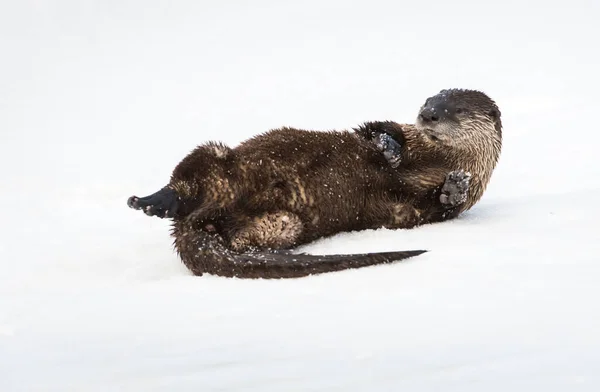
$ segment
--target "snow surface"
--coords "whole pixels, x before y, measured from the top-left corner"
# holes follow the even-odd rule
[[[24,1],[3,1],[0,7],[0,153],[2,224],[0,228],[0,392],[39,391],[600,391],[600,182],[598,109],[600,105],[598,1],[574,0],[568,2],[394,1],[178,1]],[[343,234],[303,247],[314,254],[426,248],[431,252],[402,263],[285,281],[245,280],[191,276],[172,252],[167,223],[126,208],[127,196],[152,192],[165,184],[174,165],[197,144],[216,138],[233,145],[264,130],[285,125],[316,129],[342,129],[369,120],[413,121],[423,100],[448,86],[482,89],[496,99],[503,113],[505,142],[501,162],[481,203],[458,220],[407,231],[381,230]]]

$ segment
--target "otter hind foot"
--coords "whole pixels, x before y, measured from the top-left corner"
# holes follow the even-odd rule
[[[454,207],[464,203],[467,201],[469,187],[471,178],[471,174],[462,170],[450,172],[446,177],[446,179],[441,191],[440,198],[440,203]]]
[[[147,216],[156,216],[160,218],[174,218],[179,207],[180,199],[176,191],[168,187],[165,187],[153,194],[145,197],[132,196],[128,199],[127,203],[130,208],[143,211]]]

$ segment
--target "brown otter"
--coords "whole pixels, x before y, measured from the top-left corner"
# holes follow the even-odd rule
[[[177,165],[167,186],[154,194],[143,198],[133,196],[127,201],[130,207],[144,210],[145,214],[173,218],[175,246],[185,265],[196,275],[206,273],[247,278],[287,278],[391,262],[419,254],[425,251],[394,252],[353,255],[320,255],[293,254],[286,249],[344,231],[380,228],[410,228],[422,224],[451,219],[475,204],[481,197],[499,157],[502,137],[499,109],[489,97],[479,91],[454,89],[443,91],[428,99],[421,109],[415,125],[380,122],[366,123],[350,132],[321,132],[284,128],[273,130],[245,141],[233,149],[213,141],[196,148]]]

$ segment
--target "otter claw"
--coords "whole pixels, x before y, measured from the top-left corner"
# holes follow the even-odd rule
[[[469,186],[470,184],[471,174],[462,170],[450,172],[446,177],[446,180],[441,190],[440,201],[443,204],[449,205],[453,207],[460,205],[467,201]]]
[[[130,208],[143,211],[147,216],[156,216],[160,218],[172,218],[176,215],[180,199],[176,192],[172,189],[166,187],[153,194],[145,197],[132,196],[128,199],[127,204]]]

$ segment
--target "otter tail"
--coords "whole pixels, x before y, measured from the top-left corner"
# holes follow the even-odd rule
[[[315,255],[305,254],[279,253],[266,253],[268,252],[239,254],[233,256],[230,260],[240,274],[236,277],[253,278],[294,278],[337,271],[390,263],[422,254],[425,250],[414,250],[412,251],[402,251],[356,254]]]
[[[239,253],[232,251],[224,245],[220,235],[200,230],[194,230],[193,234],[181,235],[175,226],[175,240],[174,245],[183,262],[190,271],[196,275],[207,273],[220,276],[243,278],[262,278],[269,279],[296,278],[311,275],[390,263],[419,255],[426,252],[425,250],[401,251],[355,254],[316,255],[302,254],[295,254],[288,251],[258,252]]]

